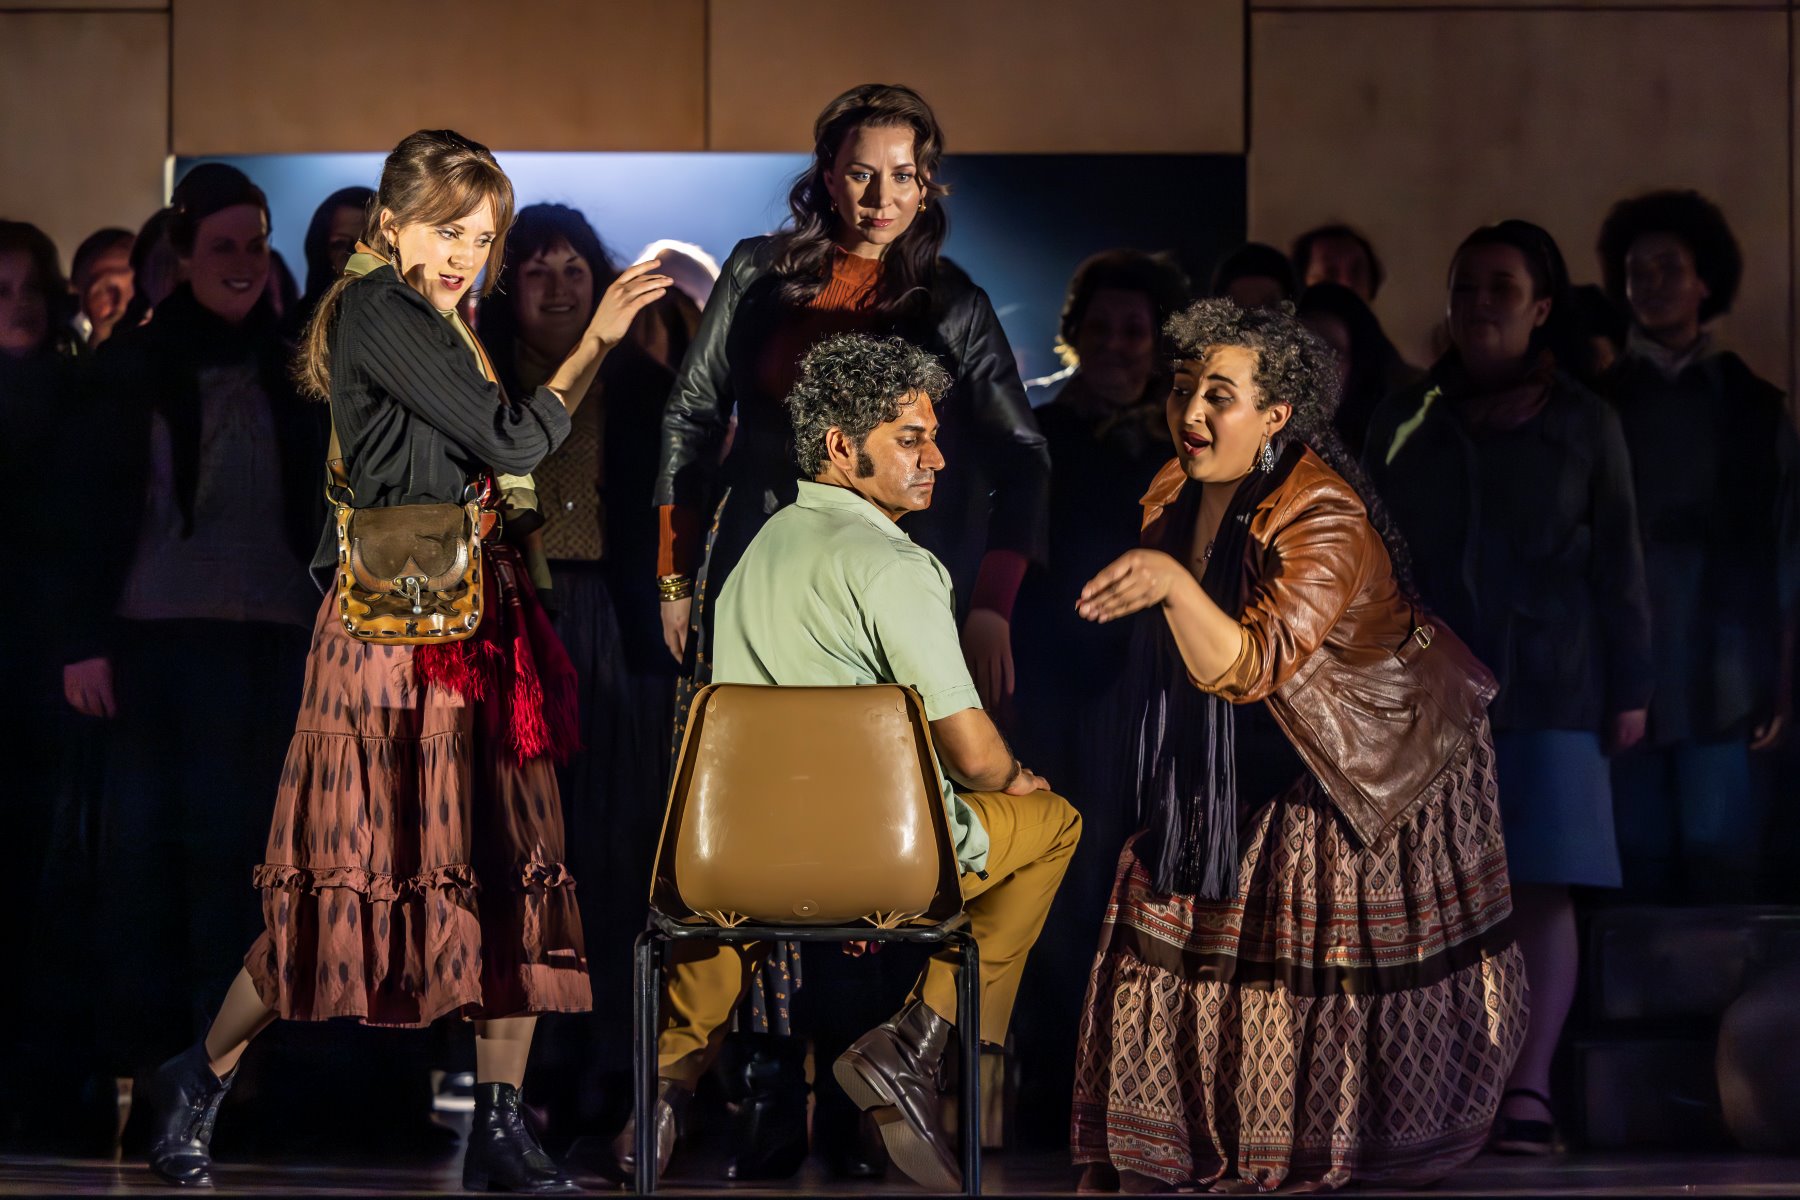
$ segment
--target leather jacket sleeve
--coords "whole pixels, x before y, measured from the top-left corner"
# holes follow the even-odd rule
[[[733,407],[727,351],[728,334],[745,288],[757,273],[756,250],[766,239],[756,238],[739,242],[728,258],[706,306],[694,338],[682,362],[664,410],[658,469],[652,501],[656,506],[673,505],[699,510],[706,504]]]
[[[1048,559],[1048,513],[1051,462],[1047,443],[1029,405],[1010,345],[985,291],[975,287],[969,303],[969,322],[960,349],[959,384],[973,415],[994,491],[986,550],[1012,550],[1039,564]]]
[[[1240,705],[1264,700],[1287,682],[1324,642],[1369,581],[1371,571],[1386,567],[1385,554],[1358,498],[1344,488],[1316,487],[1258,518],[1277,523],[1264,556],[1275,564],[1254,585],[1240,620],[1245,635],[1238,660],[1222,679],[1200,686]]]

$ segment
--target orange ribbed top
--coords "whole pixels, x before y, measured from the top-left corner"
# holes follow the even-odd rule
[[[797,378],[799,362],[814,344],[833,334],[864,331],[874,323],[871,307],[882,270],[882,261],[851,255],[840,248],[834,251],[831,273],[824,286],[804,306],[787,310],[772,330],[756,372],[762,394],[778,402],[790,392]]]
[[[839,248],[834,251],[830,276],[824,285],[803,307],[786,308],[772,330],[754,370],[761,396],[778,404],[792,389],[798,375],[799,361],[814,344],[833,334],[864,331],[876,324],[872,304],[882,269],[882,260],[855,256]],[[691,574],[697,569],[703,545],[702,515],[665,505],[660,513],[658,575],[678,572]]]
[[[839,248],[834,251],[831,277],[820,291],[808,304],[807,308],[834,311],[845,311],[862,307],[871,299],[881,274],[883,260],[854,255]]]

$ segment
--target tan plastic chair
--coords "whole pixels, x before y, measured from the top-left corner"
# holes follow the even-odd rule
[[[650,923],[636,944],[637,1192],[648,1195],[656,1186],[654,1099],[659,1006],[668,947],[675,941],[911,941],[953,946],[960,952],[957,1025],[964,1065],[959,1106],[965,1195],[980,1193],[978,951],[962,909],[958,869],[922,702],[912,689],[896,685],[833,688],[709,685],[694,697],[669,797],[652,886]]]

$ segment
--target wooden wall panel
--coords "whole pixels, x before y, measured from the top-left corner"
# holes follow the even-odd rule
[[[704,148],[704,0],[436,0],[423,4],[372,4],[362,0],[317,0],[264,4],[230,0],[174,0],[174,149],[182,155],[386,150],[417,127],[452,127],[501,150],[694,150]]]
[[[1011,0],[910,0],[871,14],[873,25],[855,25],[841,0],[713,0],[710,38],[710,144],[713,149],[744,151],[803,151],[810,148],[810,126],[824,102],[855,84],[872,81],[907,83],[924,93],[943,120],[952,152],[1091,153],[1240,152],[1243,144],[1243,8],[1239,0]]]
[[[1459,8],[1521,11],[1532,9],[1547,10],[1624,8],[1629,9],[1693,9],[1718,8],[1784,10],[1791,6],[1793,0],[1510,0],[1364,0],[1249,0],[1251,7],[1260,10],[1380,9],[1390,10]]]
[[[48,232],[61,250],[65,266],[82,238],[107,224],[135,229],[163,203],[164,165],[167,157],[168,15],[154,12],[0,12],[0,181],[0,216],[30,221]]]
[[[0,12],[15,11],[79,11],[93,13],[107,11],[168,11],[171,0],[0,0]]]
[[[1606,210],[1619,197],[1658,186],[1696,187],[1722,203],[1746,251],[1747,271],[1737,309],[1722,325],[1727,339],[1760,371],[1785,382],[1789,371],[1789,198],[1787,121],[1789,65],[1788,16],[1778,12],[1426,11],[1253,14],[1249,225],[1251,237],[1281,245],[1310,225],[1339,218],[1365,228],[1386,260],[1390,279],[1376,306],[1395,341],[1416,361],[1426,361],[1431,330],[1443,313],[1446,262],[1460,238],[1477,225],[1511,215],[1536,220],[1559,238],[1577,283],[1599,278],[1593,245]]]

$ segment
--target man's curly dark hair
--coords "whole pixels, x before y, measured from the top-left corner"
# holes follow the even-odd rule
[[[800,469],[806,478],[817,478],[828,460],[825,443],[828,430],[839,427],[859,452],[859,474],[873,473],[861,451],[868,436],[876,427],[899,418],[903,398],[921,392],[940,404],[952,385],[951,377],[932,355],[898,337],[840,333],[820,341],[802,359],[798,381],[785,400],[793,426],[795,451]]]
[[[1719,207],[1695,190],[1661,190],[1618,202],[1611,210],[1602,226],[1597,245],[1607,293],[1619,304],[1628,308],[1625,261],[1632,245],[1645,234],[1668,233],[1686,245],[1693,256],[1696,272],[1710,291],[1702,303],[1698,318],[1704,323],[1731,310],[1743,273],[1742,251]]]
[[[1397,582],[1406,594],[1414,594],[1409,553],[1404,540],[1357,461],[1340,440],[1334,421],[1339,398],[1336,368],[1331,348],[1296,317],[1294,304],[1285,302],[1275,308],[1243,309],[1226,297],[1199,300],[1167,321],[1164,331],[1165,347],[1174,361],[1202,360],[1221,347],[1241,347],[1256,353],[1256,406],[1260,411],[1279,401],[1293,407],[1289,421],[1270,443],[1278,458],[1292,441],[1299,440],[1350,484],[1363,501],[1370,521],[1387,547]]]

